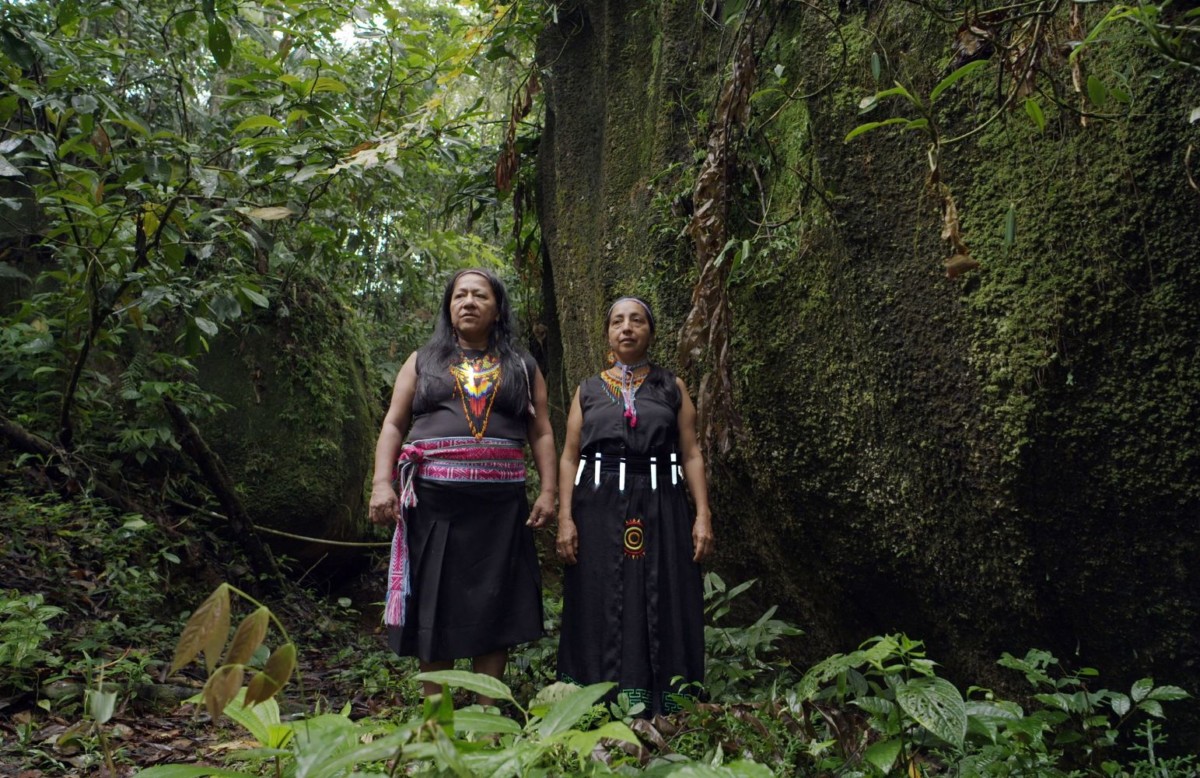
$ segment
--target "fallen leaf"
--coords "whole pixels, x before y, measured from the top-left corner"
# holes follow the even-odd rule
[[[965,254],[956,254],[945,260],[946,274],[948,278],[953,279],[969,271],[980,268],[980,263],[969,255]]]

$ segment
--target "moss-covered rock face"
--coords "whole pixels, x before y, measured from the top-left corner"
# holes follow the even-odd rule
[[[203,425],[202,433],[226,465],[255,524],[314,538],[360,539],[367,527],[364,495],[380,414],[365,379],[369,375],[365,346],[352,318],[334,295],[313,282],[304,290],[287,295],[236,336],[224,335],[213,342],[210,352],[199,361],[199,384],[232,407]],[[267,536],[275,549],[300,560],[320,557],[330,548]]]
[[[753,104],[755,129],[740,145],[730,235],[753,246],[731,280],[738,407],[745,418],[745,443],[715,465],[714,513],[724,571],[763,580],[758,593],[808,630],[807,658],[853,646],[872,634],[900,629],[927,641],[933,655],[964,681],[988,681],[999,653],[1043,646],[1076,664],[1096,665],[1113,685],[1140,673],[1200,691],[1194,624],[1200,601],[1200,565],[1192,564],[1200,536],[1200,359],[1200,235],[1195,227],[1200,198],[1189,186],[1183,155],[1200,137],[1186,113],[1200,102],[1200,78],[1170,66],[1128,38],[1092,47],[1080,60],[1083,72],[1129,93],[1132,102],[1092,106],[1073,90],[1069,63],[1049,55],[1045,65],[1065,104],[1035,94],[1047,122],[1041,131],[1023,110],[1000,110],[996,62],[942,94],[937,115],[942,139],[984,128],[941,150],[940,175],[957,205],[964,240],[983,267],[954,281],[945,276],[940,192],[928,185],[927,135],[883,128],[845,143],[847,133],[862,122],[906,114],[896,99],[862,117],[859,99],[898,80],[923,96],[946,74],[954,33],[911,4],[884,4],[874,15],[846,12],[835,21],[796,4],[771,11],[771,36],[758,39],[763,90]],[[662,308],[666,341],[685,312],[696,273],[679,206],[689,193],[731,47],[697,2],[593,1],[562,8],[539,48],[547,73],[548,117],[541,155],[544,218],[569,386],[598,365],[598,318],[614,291],[644,291]],[[1065,36],[1065,18],[1046,28]],[[1079,107],[1101,116],[1080,122]]]

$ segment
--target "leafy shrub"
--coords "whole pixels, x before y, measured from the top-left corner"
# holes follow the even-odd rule
[[[802,635],[802,631],[789,623],[774,618],[776,606],[769,607],[752,625],[740,627],[723,624],[734,606],[734,601],[756,583],[755,578],[730,588],[716,573],[709,572],[704,579],[705,616],[708,623],[705,628],[706,674],[705,689],[709,698],[715,701],[759,699],[772,695],[773,688],[789,665],[786,661],[766,659],[778,651],[780,638]]]
[[[62,662],[58,657],[44,649],[43,645],[51,636],[50,621],[64,613],[63,609],[45,604],[42,594],[24,594],[11,590],[0,591],[0,666],[4,671],[0,676],[0,688],[23,691],[35,688],[40,670],[56,667]]]

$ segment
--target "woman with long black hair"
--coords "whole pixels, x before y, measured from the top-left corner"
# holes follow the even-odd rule
[[[472,269],[458,272],[447,285],[435,331],[429,341],[407,358],[398,375],[376,447],[370,514],[372,522],[395,525],[385,616],[391,648],[401,655],[417,656],[422,671],[449,669],[457,658],[472,657],[474,672],[502,677],[509,647],[539,638],[543,630],[540,578],[532,532],[554,516],[557,487],[554,440],[548,417],[546,383],[533,358],[515,344],[513,317],[505,286],[490,270]],[[530,509],[526,498],[524,445],[530,445],[542,490]],[[426,695],[439,691],[435,685],[425,684]]]

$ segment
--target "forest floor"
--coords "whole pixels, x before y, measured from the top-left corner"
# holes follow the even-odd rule
[[[70,775],[127,776],[154,765],[179,763],[224,764],[236,751],[256,746],[248,734],[228,718],[213,723],[201,704],[174,701],[171,697],[176,691],[198,693],[203,685],[199,677],[174,678],[160,701],[128,696],[118,703],[115,715],[101,728],[89,719],[79,698],[52,704],[48,711],[30,696],[0,701],[6,708],[0,716],[0,775],[33,778]],[[357,655],[333,662],[325,648],[313,647],[302,654],[299,681],[315,701],[306,705],[296,688],[282,697],[281,704],[284,713],[315,709],[340,710],[348,706],[350,717],[388,716],[387,694],[366,695],[358,679]],[[105,765],[101,729],[113,754],[113,771]],[[190,687],[179,686],[181,680],[190,681]]]
[[[226,716],[213,723],[203,706],[184,701],[202,690],[206,671],[196,660],[168,679],[162,678],[188,613],[239,566],[215,561],[237,556],[213,537],[183,536],[165,520],[115,514],[90,502],[63,501],[5,488],[0,495],[0,595],[0,689],[0,775],[27,778],[71,775],[126,776],[156,764],[197,762],[217,766],[251,743],[248,734]],[[336,586],[311,582],[308,588],[286,583],[277,595],[263,598],[299,649],[296,673],[278,697],[283,718],[318,711],[347,711],[352,718],[402,716],[417,700],[414,660],[397,658],[388,650],[378,616],[385,559],[367,557],[357,567],[368,572]],[[84,690],[102,688],[116,693],[111,718],[99,725]],[[234,625],[254,608],[234,601]],[[276,646],[281,640],[272,628],[265,641]]]

